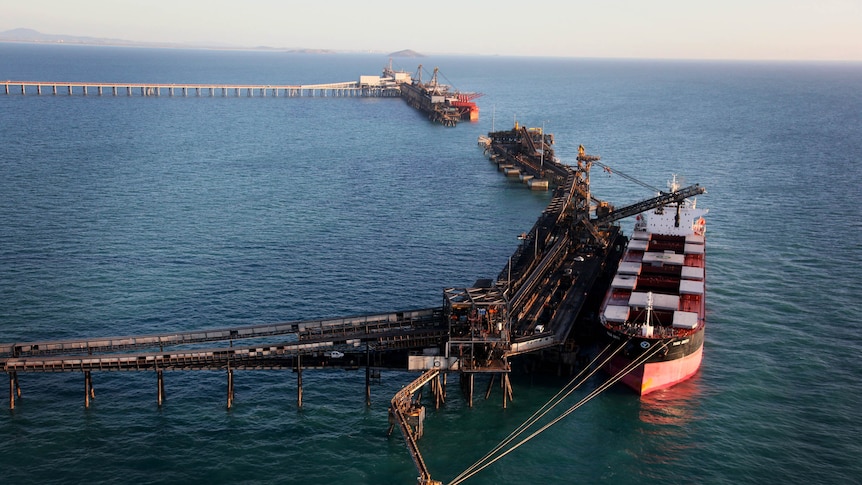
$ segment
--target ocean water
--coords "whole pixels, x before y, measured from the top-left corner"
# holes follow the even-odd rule
[[[708,326],[703,366],[694,379],[641,400],[622,388],[613,388],[466,483],[853,483],[862,475],[862,362],[862,268],[862,213],[862,64],[559,59],[452,56],[395,60],[396,67],[436,66],[456,88],[480,92],[481,121],[448,128],[433,125],[399,99],[72,96],[0,95],[0,342],[164,332],[438,306],[446,286],[464,286],[497,273],[550,199],[502,177],[475,146],[478,135],[519,122],[555,133],[559,158],[574,161],[579,143],[613,168],[659,188],[674,174],[708,189],[697,202],[708,209]],[[413,374],[385,370],[366,408],[363,372],[311,371],[304,373],[304,407],[297,409],[295,373],[275,371],[236,372],[236,405],[225,410],[226,376],[221,372],[166,373],[167,402],[157,408],[155,375],[140,373],[94,373],[96,400],[85,410],[81,373],[19,375],[24,397],[0,418],[0,467],[3,483],[415,483],[416,472],[398,431],[387,438],[387,402]],[[311,83],[347,81],[379,72],[389,59],[379,55],[329,55],[0,44],[0,79],[53,81]],[[493,447],[562,386],[566,378],[517,374],[513,380],[515,399],[504,411],[498,390],[468,409],[451,375],[447,405],[429,413],[420,445],[433,477],[446,483]],[[654,195],[643,187],[598,170],[591,177],[594,194],[621,206]]]

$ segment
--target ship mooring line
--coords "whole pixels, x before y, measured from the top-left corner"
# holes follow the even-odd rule
[[[612,342],[600,352],[597,355],[594,359],[559,391],[543,405],[528,419],[514,430],[502,441],[494,448],[472,465],[456,477],[451,483],[458,483],[458,480],[470,472],[507,445],[543,417],[585,382],[613,356],[617,353],[624,347],[624,343],[616,350],[603,362],[597,366],[593,366],[613,344]],[[581,379],[584,373],[588,371],[592,367],[592,371]]]
[[[653,347],[649,352],[643,354],[631,362],[622,369],[559,416],[535,431],[528,436],[497,456],[480,466],[476,465],[493,453],[491,453],[468,469],[473,471],[465,471],[458,475],[449,485],[457,485],[481,471],[529,441],[566,417],[583,405],[606,390],[621,379],[662,350],[668,346],[671,341],[667,340],[662,345]],[[624,347],[626,342],[625,342],[613,353],[615,354]],[[612,354],[602,365],[608,361],[614,355]],[[502,447],[499,445],[496,451]]]
[[[529,418],[511,433],[493,449],[456,477],[451,483],[459,483],[459,479],[466,479],[468,474],[478,467],[486,460],[510,443],[518,436],[531,427],[578,388],[591,377],[614,356],[626,346],[627,341],[621,342],[619,346],[599,364],[595,365],[602,357],[614,344],[610,344],[597,354],[595,358],[580,372],[564,386]],[[583,374],[592,368],[592,371],[582,378]]]
[[[458,480],[472,471],[490,457],[510,443],[518,436],[544,416],[565,399],[605,364],[625,346],[625,341],[615,350],[601,363],[596,366],[593,366],[603,357],[601,356],[613,346],[613,342],[600,351],[592,361],[542,406],[529,418],[512,432],[494,448],[455,478],[452,483],[458,483]],[[592,367],[594,369],[582,379],[580,377]],[[571,388],[566,393],[566,388]]]

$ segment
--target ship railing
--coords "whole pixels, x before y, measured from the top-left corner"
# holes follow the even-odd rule
[[[611,329],[623,334],[634,337],[651,338],[676,338],[690,336],[698,328],[692,329],[682,329],[669,326],[659,325],[652,326],[652,335],[644,335],[644,325],[641,323],[632,323],[628,322],[620,324],[609,323],[602,315],[601,320],[603,325]]]

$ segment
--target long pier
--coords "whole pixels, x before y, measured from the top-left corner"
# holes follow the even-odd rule
[[[286,85],[262,84],[208,84],[138,83],[66,82],[40,81],[16,81],[12,80],[0,81],[3,85],[5,94],[36,95],[96,95],[158,97],[162,96],[229,97],[400,97],[400,89],[393,83],[370,83],[360,81],[356,81],[314,84]]]

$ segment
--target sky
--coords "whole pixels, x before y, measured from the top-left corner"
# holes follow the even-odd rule
[[[0,0],[0,31],[29,27],[43,33],[113,38],[145,42],[204,43],[245,47],[305,48],[388,53],[408,48],[424,54],[447,54],[613,58],[798,60],[839,60],[862,61],[862,0],[726,0],[709,2],[694,0],[525,0],[399,1],[285,0],[185,0],[178,2],[126,0]]]

